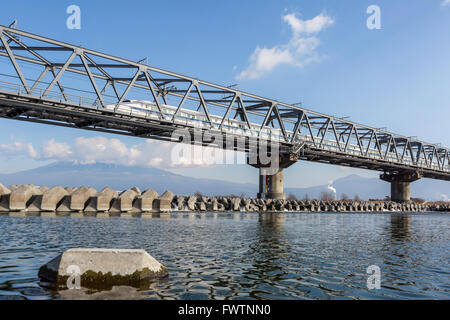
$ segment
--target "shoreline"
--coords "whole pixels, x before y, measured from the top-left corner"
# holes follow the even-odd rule
[[[400,203],[389,201],[374,200],[370,201],[356,200],[280,200],[236,197],[232,196],[175,195],[169,190],[160,195],[155,191],[150,189],[142,192],[136,187],[120,192],[111,189],[107,187],[98,192],[94,189],[86,187],[74,188],[56,186],[52,188],[29,185],[14,185],[6,187],[0,184],[0,214],[8,214],[12,216],[73,216],[82,217],[86,216],[107,217],[150,217],[163,216],[173,213],[239,212],[280,213],[296,212],[333,213],[355,212],[360,213],[379,213],[412,212],[419,213],[450,212],[450,202],[430,202],[420,203],[411,201]]]
[[[318,211],[314,212],[310,211],[256,211],[252,212],[240,211],[224,211],[220,212],[206,211],[182,211],[174,210],[174,211],[163,213],[141,213],[129,215],[130,214],[91,214],[87,215],[83,214],[57,213],[52,213],[48,214],[40,212],[0,212],[0,216],[19,217],[25,217],[64,218],[88,218],[111,219],[115,218],[130,219],[140,219],[138,218],[147,219],[168,219],[194,216],[203,218],[207,216],[213,216],[222,214],[226,215],[247,214],[272,215],[293,214],[291,215],[300,214],[355,214],[374,215],[387,214],[410,215],[422,215],[422,216],[434,214],[450,214],[450,211],[381,211],[373,212],[351,211],[332,212],[324,211]]]

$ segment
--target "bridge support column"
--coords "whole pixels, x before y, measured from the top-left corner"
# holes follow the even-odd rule
[[[278,162],[270,164],[265,165],[259,164],[250,164],[254,167],[259,169],[259,191],[257,195],[258,198],[273,199],[284,199],[287,197],[284,193],[284,169],[285,169],[294,163],[299,159],[290,155],[288,156],[281,156]]]
[[[259,192],[257,196],[258,198],[281,199],[285,199],[286,197],[284,193],[284,173],[281,167],[278,172],[272,175],[267,174],[265,168],[259,168]]]
[[[384,172],[380,177],[381,180],[391,183],[391,200],[397,202],[405,202],[410,201],[410,183],[416,181],[422,177],[419,172],[407,173],[403,173],[393,174]]]

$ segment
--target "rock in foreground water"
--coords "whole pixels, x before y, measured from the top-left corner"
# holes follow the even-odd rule
[[[76,283],[76,276],[79,276],[79,283],[81,287],[92,288],[101,288],[110,287],[116,285],[126,285],[139,287],[153,279],[165,277],[168,275],[167,269],[144,250],[140,249],[113,249],[91,248],[78,248],[67,250],[40,268],[38,274],[39,278],[45,281],[57,284],[60,287],[67,287],[68,283]]]

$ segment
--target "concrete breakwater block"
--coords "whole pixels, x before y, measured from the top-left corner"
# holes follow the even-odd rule
[[[120,194],[119,199],[119,204],[121,212],[127,212],[132,210],[133,206],[133,202],[135,198],[140,194],[134,190],[136,189],[128,189]]]
[[[156,203],[154,206],[155,201],[158,197],[158,193],[156,191],[152,190],[146,190],[141,196],[141,210],[144,212],[153,212],[154,209],[156,209]]]
[[[195,205],[197,201],[197,197],[195,196],[190,196],[187,200],[187,209],[191,211],[194,211],[195,209]]]
[[[111,189],[112,188],[106,187],[101,192],[97,194],[97,208],[96,206],[97,211],[107,211],[110,209],[112,202],[113,198],[117,198],[118,196],[118,192]]]
[[[84,210],[86,203],[90,197],[95,196],[97,192],[96,191],[95,189],[82,186],[82,187],[72,192],[70,200],[70,204],[69,208],[73,211],[77,211]]]
[[[121,285],[140,286],[151,280],[168,276],[168,272],[166,268],[144,250],[140,249],[114,249],[92,248],[78,248],[74,249],[70,249],[59,255],[40,268],[38,274],[39,278],[47,282],[55,283],[59,286],[66,287],[69,277],[74,277],[79,276],[81,287],[88,287],[97,288]]]
[[[63,214],[65,214],[71,212],[70,206],[71,196],[69,195],[65,195],[67,196],[64,196],[56,210],[56,212]]]
[[[84,210],[84,213],[89,215],[93,214],[97,212],[97,202],[98,198],[94,196],[89,199],[87,204]]]
[[[37,195],[35,196],[34,196],[32,201],[30,205],[28,206],[26,211],[31,212],[39,212],[41,211],[41,207],[43,195]]]
[[[9,209],[12,210],[25,210],[27,206],[28,201],[30,200],[33,195],[38,195],[43,193],[39,190],[39,189],[32,185],[21,185],[15,189],[10,193],[9,204]]]
[[[44,192],[42,196],[41,206],[41,210],[44,211],[55,211],[57,207],[57,206],[63,198],[64,196],[68,195],[68,193],[65,189],[60,186],[56,186]]]
[[[160,212],[167,212],[171,211],[171,203],[174,197],[174,194],[170,191],[166,190],[158,199],[157,204],[158,204],[157,207],[158,208]]]
[[[120,202],[119,198],[114,198],[112,201],[111,207],[110,208],[108,212],[110,213],[108,214],[114,214],[112,215],[120,216],[121,211],[120,208]]]

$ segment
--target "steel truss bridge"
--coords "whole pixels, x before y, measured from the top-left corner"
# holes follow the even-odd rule
[[[196,128],[224,136],[223,142],[203,141],[204,145],[226,148],[225,140],[245,137],[245,144],[232,143],[232,149],[250,153],[252,143],[261,143],[275,138],[280,144],[281,153],[298,159],[380,171],[389,174],[419,173],[420,177],[425,177],[450,181],[449,149],[436,144],[427,143],[412,137],[407,137],[340,118],[326,115],[295,105],[288,104],[241,91],[161,69],[44,37],[4,26],[0,26],[0,117],[19,120],[169,141],[181,142],[171,136],[176,129],[185,129],[193,135]],[[145,112],[123,107],[130,104],[130,100],[147,101],[147,106],[152,106],[154,110]],[[173,106],[173,113],[167,112],[167,105]],[[199,116],[191,118],[192,111]]]

